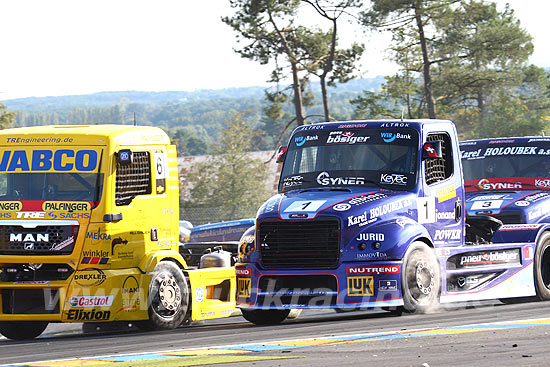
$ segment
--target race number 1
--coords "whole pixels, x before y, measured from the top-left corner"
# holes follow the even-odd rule
[[[417,202],[418,224],[428,223],[432,223],[436,222],[435,199],[435,197],[418,197]]]
[[[315,212],[327,201],[325,200],[313,200],[309,201],[296,201],[294,202],[285,209],[284,212]]]

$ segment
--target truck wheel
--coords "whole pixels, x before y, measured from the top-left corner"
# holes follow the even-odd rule
[[[285,320],[290,313],[290,309],[284,310],[253,310],[241,309],[242,315],[246,320],[253,323],[257,325],[271,325],[278,324]]]
[[[163,261],[156,265],[153,273],[149,287],[148,308],[149,320],[140,321],[135,324],[140,328],[146,330],[161,330],[174,329],[178,327],[184,322],[188,309],[189,291],[187,281],[181,269],[175,264],[169,261]]]
[[[534,266],[534,273],[536,293],[539,300],[550,300],[550,232],[544,232],[539,239],[535,253]]]
[[[33,322],[25,321],[6,321],[4,322],[0,322],[0,333],[7,338],[14,340],[26,340],[35,338],[41,334],[46,328],[49,322],[31,321]]]
[[[441,280],[439,264],[433,250],[424,243],[420,242],[413,242],[405,256],[401,275],[403,302],[405,311],[411,313],[425,313],[437,307],[439,301],[441,286]]]

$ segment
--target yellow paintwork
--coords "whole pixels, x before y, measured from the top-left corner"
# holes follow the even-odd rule
[[[142,320],[147,318],[147,296],[151,274],[158,263],[167,260],[176,262],[186,273],[189,280],[193,311],[192,318],[196,320],[230,316],[235,309],[235,268],[189,269],[178,251],[179,241],[179,186],[176,149],[166,134],[159,128],[118,125],[80,125],[76,126],[45,126],[0,130],[0,172],[33,172],[35,166],[40,167],[40,172],[54,172],[61,167],[64,172],[80,172],[79,170],[103,173],[103,182],[100,201],[95,208],[74,200],[60,201],[50,200],[32,205],[15,201],[0,201],[0,226],[3,220],[69,220],[80,226],[71,255],[38,256],[0,255],[0,264],[52,263],[68,265],[76,271],[66,281],[28,282],[0,282],[0,289],[59,289],[59,313],[31,315],[4,314],[0,299],[0,321],[21,320],[77,322],[90,321]],[[151,194],[136,196],[129,205],[117,206],[115,202],[116,172],[116,153],[123,149],[130,149],[134,152],[149,152],[151,167]],[[230,284],[229,297],[224,301],[214,298],[214,285]],[[71,302],[85,302],[90,300],[106,302],[108,306],[72,307]],[[104,214],[122,214],[123,219],[115,222],[104,222]],[[51,164],[44,156],[43,151],[51,152]],[[164,166],[164,177],[154,168]],[[197,297],[201,291],[205,296],[201,303]],[[151,239],[156,230],[158,240]]]

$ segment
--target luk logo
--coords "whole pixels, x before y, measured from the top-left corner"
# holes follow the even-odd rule
[[[251,295],[251,279],[249,278],[239,278],[238,281],[238,296],[241,297],[249,298]]]
[[[373,276],[357,276],[355,277],[347,277],[348,291],[347,290],[348,296],[374,296],[373,285]]]

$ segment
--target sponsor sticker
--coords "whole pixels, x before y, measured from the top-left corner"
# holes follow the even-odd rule
[[[235,268],[236,274],[238,276],[251,276],[251,272],[249,268]]]
[[[74,296],[69,298],[69,305],[74,308],[99,307],[111,307],[114,299],[114,295],[105,295],[103,296]]]
[[[91,210],[91,204],[88,202],[75,202],[53,201],[45,201],[42,205],[42,211],[63,211],[68,212],[83,211],[87,211]]]
[[[460,260],[458,265],[463,266],[477,266],[497,264],[508,263],[518,263],[520,259],[519,258],[519,252],[516,248],[512,250],[505,250],[485,252],[474,253],[466,255],[461,256]]]
[[[519,182],[512,182],[514,183],[506,182],[499,182],[493,183],[491,182],[487,179],[482,179],[478,181],[478,187],[483,190],[498,190],[517,189],[521,189],[523,185]]]
[[[196,287],[195,294],[195,298],[197,303],[200,303],[204,301],[204,288],[202,287]]]
[[[346,211],[350,209],[351,209],[351,205],[347,203],[341,203],[333,206],[333,209],[337,211]]]
[[[83,150],[61,149],[58,150],[39,149],[30,151],[20,150],[4,150],[0,159],[0,172],[35,172],[42,171],[79,172],[91,172],[96,170],[98,162],[98,152],[91,150]],[[8,144],[11,139],[16,140],[21,138],[8,138]]]
[[[77,284],[83,287],[89,287],[98,286],[104,283],[106,279],[106,275],[102,270],[98,269],[88,269],[84,270],[75,272],[74,279]]]
[[[402,186],[407,185],[407,178],[405,175],[401,174],[386,174],[382,173],[380,177],[380,183],[385,184],[400,185]]]
[[[408,134],[404,134],[392,132],[381,132],[381,137],[385,143],[390,143],[398,139],[405,139],[410,140],[412,135]]]
[[[238,278],[238,296],[241,297],[249,298],[251,295],[251,279],[249,278]]]
[[[360,233],[356,239],[358,241],[378,241],[383,242],[385,238],[385,237],[384,233]]]
[[[437,191],[438,202],[440,203],[445,201],[456,197],[456,189],[454,185],[451,185],[438,190]]]
[[[109,321],[111,312],[109,311],[100,311],[94,309],[90,311],[86,311],[82,309],[71,309],[66,313],[68,321]]]
[[[327,145],[342,144],[352,145],[355,144],[364,144],[371,137],[367,136],[356,136],[355,132],[347,131],[334,131],[330,132],[326,142]]]
[[[364,185],[366,180],[362,177],[331,177],[328,172],[325,171],[320,173],[317,177],[317,184],[325,186],[331,185],[336,186],[336,185],[340,186],[355,185]]]
[[[316,135],[313,135],[309,136],[299,136],[294,139],[296,146],[300,147],[300,146],[304,145],[307,141],[316,141],[318,140],[318,136]]]
[[[462,230],[460,229],[447,229],[443,230],[436,230],[434,236],[434,240],[459,240],[461,235]]]
[[[391,266],[354,266],[346,268],[346,273],[349,274],[394,274],[400,272],[400,265],[393,265]]]
[[[373,276],[355,276],[351,277],[347,277],[347,286],[348,284],[347,293],[348,296],[373,296],[374,294],[373,280]]]
[[[502,225],[498,230],[499,231],[503,231],[522,230],[538,230],[538,228],[542,225],[540,224],[510,224],[506,225]]]
[[[0,211],[21,211],[22,207],[22,203],[19,201],[1,201],[0,204]]]
[[[530,205],[530,202],[529,201],[521,200],[519,201],[517,201],[516,200],[515,205],[521,207],[525,207]]]
[[[395,280],[380,280],[379,282],[378,291],[394,292],[398,291],[397,285],[397,281]]]

